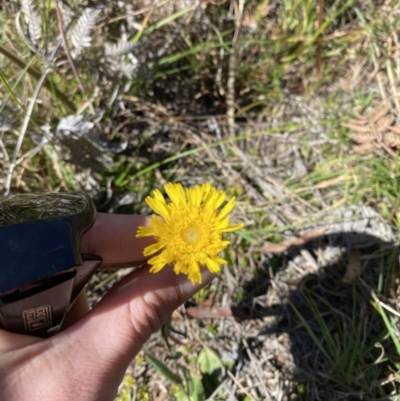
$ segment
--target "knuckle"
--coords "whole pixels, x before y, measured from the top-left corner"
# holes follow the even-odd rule
[[[129,314],[131,326],[134,335],[135,335],[144,343],[154,333],[160,329],[168,315],[164,313],[163,306],[163,301],[159,295],[154,293],[146,293],[139,297],[129,303]]]

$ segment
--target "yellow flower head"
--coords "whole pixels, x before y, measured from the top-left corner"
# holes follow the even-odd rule
[[[152,215],[148,227],[141,226],[138,230],[136,237],[154,236],[157,242],[145,248],[144,256],[156,255],[150,258],[148,262],[151,266],[150,272],[158,273],[166,264],[173,264],[175,273],[185,273],[192,283],[201,283],[201,275],[200,270],[201,266],[206,266],[212,273],[219,272],[221,264],[228,263],[217,255],[231,242],[222,239],[222,234],[240,229],[243,224],[230,225],[230,214],[235,204],[235,198],[230,199],[221,210],[218,210],[224,202],[227,196],[223,191],[219,191],[207,183],[186,189],[180,184],[167,183],[164,188],[171,201],[167,203],[161,192],[157,189],[153,191],[153,197],[146,197],[146,204],[159,215]]]

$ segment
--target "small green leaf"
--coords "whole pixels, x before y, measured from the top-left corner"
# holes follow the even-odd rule
[[[176,360],[180,359],[183,355],[183,353],[181,352],[176,352],[175,354],[167,356],[165,359],[166,360]]]
[[[177,401],[203,401],[206,399],[205,392],[201,379],[201,378],[186,368],[182,367],[183,372],[185,378],[184,387],[174,391],[174,395]]]
[[[171,332],[180,335],[184,337],[186,337],[186,334],[175,329],[172,325],[172,320],[171,316],[169,316],[166,321],[161,328],[161,334],[165,341],[168,343],[168,340]]]
[[[146,357],[149,361],[161,375],[162,375],[167,379],[173,383],[178,385],[181,384],[181,378],[170,370],[165,364],[150,354],[149,353],[145,353]]]
[[[161,334],[164,339],[164,340],[168,342],[168,339],[170,335],[171,329],[171,324],[172,320],[170,315],[162,326],[161,329]]]
[[[198,358],[198,363],[200,371],[204,374],[210,374],[214,371],[216,370],[223,369],[223,365],[217,353],[211,349],[207,347],[204,347],[200,352]]]

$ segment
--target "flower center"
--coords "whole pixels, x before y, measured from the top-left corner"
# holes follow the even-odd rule
[[[182,237],[185,242],[191,245],[196,245],[202,238],[203,231],[200,227],[193,225],[191,225],[182,230]]]

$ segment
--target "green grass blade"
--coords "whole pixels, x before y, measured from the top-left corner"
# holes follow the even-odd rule
[[[171,382],[179,386],[182,382],[181,378],[169,369],[165,364],[155,357],[148,353],[145,353],[145,356],[158,372]]]
[[[382,307],[378,302],[372,302],[373,307],[375,308],[380,315],[392,340],[396,348],[398,355],[400,355],[400,343],[398,338],[393,328],[397,326],[393,323],[391,323],[385,311]]]
[[[192,47],[187,50],[161,58],[158,62],[152,62],[148,63],[148,68],[154,68],[156,64],[158,66],[170,64],[178,61],[189,56],[199,53],[204,50],[209,51],[213,49],[218,49],[222,46],[228,50],[231,43],[230,41],[225,41],[222,45],[218,40],[217,42],[218,37],[214,36],[209,40]],[[231,30],[226,30],[228,31],[221,32],[221,37],[224,37],[231,33]]]
[[[137,43],[143,35],[148,35],[166,25],[172,22],[176,19],[184,15],[192,9],[190,8],[185,8],[177,12],[162,19],[153,25],[152,25],[147,28],[145,28],[146,24],[144,23],[141,29],[140,28],[134,37],[133,36],[132,43]],[[147,23],[147,18],[146,21]]]
[[[297,130],[306,128],[312,126],[312,124],[296,124],[290,123],[283,126],[274,127],[270,129],[256,132],[255,133],[239,135],[235,137],[217,141],[203,146],[196,147],[196,148],[181,152],[177,154],[164,159],[159,162],[153,164],[144,168],[131,176],[131,181],[150,172],[164,165],[197,153],[203,150],[209,149],[223,145],[251,138],[254,138],[265,135],[269,135],[280,132],[289,132]],[[318,123],[322,125],[327,125],[333,122],[331,120],[323,120]],[[336,123],[339,120],[335,120]]]
[[[20,102],[18,98],[14,93],[14,92],[10,86],[9,85],[6,78],[0,69],[0,81],[3,82],[3,83],[7,90],[9,94],[20,107],[25,111],[25,109],[21,102]]]
[[[145,35],[151,34],[153,32],[170,23],[184,15],[191,11],[194,8],[186,8],[181,10],[180,10],[162,19],[153,25],[145,29],[143,33]]]
[[[314,342],[323,355],[326,357],[330,364],[333,364],[333,361],[331,357],[321,342],[317,337],[306,320],[300,312],[293,303],[289,300],[288,302],[291,307],[295,313]]]
[[[0,43],[0,52],[16,65],[23,69],[27,68],[27,72],[38,81],[42,75],[40,71],[35,68],[31,66],[27,66],[27,63],[16,54],[6,47]],[[76,113],[76,108],[73,103],[69,100],[67,96],[62,93],[54,84],[48,76],[43,84],[45,88],[54,93],[56,97],[64,106],[67,109],[72,113]]]
[[[336,353],[337,355],[336,345],[331,333],[326,324],[324,319],[321,315],[316,304],[312,298],[310,294],[302,293],[307,302],[319,326],[326,344],[327,344],[331,357],[335,359]]]

